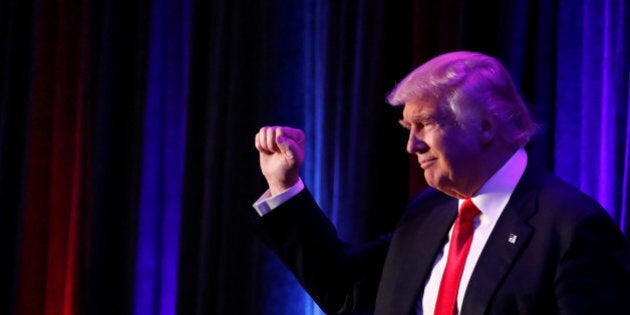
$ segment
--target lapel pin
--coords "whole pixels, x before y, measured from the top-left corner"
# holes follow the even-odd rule
[[[511,244],[515,244],[517,240],[518,236],[514,234],[510,233],[509,237],[508,238],[508,242]]]

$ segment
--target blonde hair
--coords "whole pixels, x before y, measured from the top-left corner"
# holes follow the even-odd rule
[[[388,103],[394,106],[399,106],[408,102],[419,101],[435,102],[441,110],[452,113],[457,122],[462,124],[473,115],[488,112],[495,116],[500,123],[501,134],[507,142],[517,147],[524,146],[537,131],[538,127],[534,121],[532,116],[516,88],[508,72],[500,62],[494,58],[480,53],[463,51],[458,51],[440,55],[423,64],[405,77],[390,93],[387,98]]]

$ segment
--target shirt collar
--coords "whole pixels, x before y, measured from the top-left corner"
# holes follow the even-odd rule
[[[487,218],[495,223],[507,204],[516,186],[523,174],[528,161],[528,157],[526,152],[523,148],[519,148],[512,156],[479,190],[472,198],[472,201]],[[461,206],[463,200],[459,200],[459,206]]]

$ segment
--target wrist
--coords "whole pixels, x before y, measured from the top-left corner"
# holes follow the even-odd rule
[[[287,190],[296,185],[299,181],[299,176],[294,176],[296,177],[293,177],[277,181],[272,181],[268,180],[269,191],[272,197],[283,192]]]

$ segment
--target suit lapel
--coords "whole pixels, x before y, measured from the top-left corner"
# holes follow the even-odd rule
[[[448,201],[438,205],[426,205],[406,217],[397,228],[391,243],[378,292],[376,307],[376,314],[409,314],[414,311],[425,282],[431,270],[437,254],[445,242],[449,229],[456,216],[457,210],[457,200],[448,197]]]
[[[536,195],[534,171],[528,166],[521,180],[517,186],[493,230],[481,254],[471,277],[462,306],[462,314],[485,314],[488,306],[499,285],[508,273],[515,260],[526,246],[533,233],[533,228],[527,223],[527,219],[536,211],[535,201]]]

